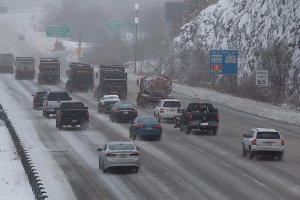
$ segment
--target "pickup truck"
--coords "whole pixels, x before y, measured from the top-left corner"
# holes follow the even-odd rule
[[[43,103],[43,115],[45,118],[49,118],[49,115],[52,114],[56,114],[56,108],[58,108],[61,103],[65,102],[69,102],[73,99],[69,96],[68,92],[64,91],[49,91],[45,96]]]
[[[88,129],[89,127],[89,116],[88,107],[85,107],[84,103],[82,102],[63,102],[65,103],[61,103],[59,107],[55,109],[57,113],[56,116],[56,128],[59,128],[59,130],[63,130],[63,126],[67,126],[69,125],[73,127],[74,127],[78,125],[82,127],[84,129]]]
[[[203,131],[212,132],[213,136],[217,134],[219,121],[218,109],[214,108],[212,104],[208,103],[190,103],[187,108],[186,110],[182,109],[183,110],[177,111],[182,113],[181,116],[177,117],[175,121],[176,121],[175,128],[179,127],[181,132],[185,127],[187,129],[186,133],[188,134],[192,131],[190,130]]]

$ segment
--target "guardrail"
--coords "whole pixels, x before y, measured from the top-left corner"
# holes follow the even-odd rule
[[[36,200],[43,200],[48,199],[48,197],[42,182],[40,178],[32,160],[26,148],[21,139],[16,132],[13,125],[12,124],[3,108],[1,104],[0,105],[0,120],[3,120],[8,130],[15,145],[18,154],[21,160],[24,169],[29,181]]]

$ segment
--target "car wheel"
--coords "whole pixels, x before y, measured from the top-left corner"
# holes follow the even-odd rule
[[[137,139],[136,138],[136,134],[134,132],[133,134],[133,140]]]
[[[159,141],[161,140],[161,135],[156,139]]]
[[[99,159],[98,166],[99,164],[99,169],[101,169],[101,163]]]
[[[217,135],[218,130],[219,129],[215,128],[213,130],[213,135]]]
[[[242,149],[242,156],[245,157],[247,153],[244,147],[244,143]]]
[[[102,160],[102,167],[101,165],[103,173],[107,173],[105,172],[107,171],[104,166],[104,162]]]
[[[138,173],[139,169],[139,167],[135,167],[134,171],[135,169],[135,173]]]
[[[100,114],[104,113],[103,112],[102,106],[99,111]]]
[[[283,153],[280,153],[278,156],[278,160],[281,161],[282,161],[283,157]]]
[[[252,160],[254,156],[254,154],[251,150],[250,148],[249,153],[249,159]]]

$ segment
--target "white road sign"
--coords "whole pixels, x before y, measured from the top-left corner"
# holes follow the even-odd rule
[[[268,84],[268,79],[269,71],[267,70],[256,70],[256,85],[259,86],[267,86]]]

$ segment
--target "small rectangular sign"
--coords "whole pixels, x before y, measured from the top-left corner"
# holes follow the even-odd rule
[[[269,71],[267,70],[256,70],[256,85],[259,86],[267,86],[268,84],[268,79]]]

